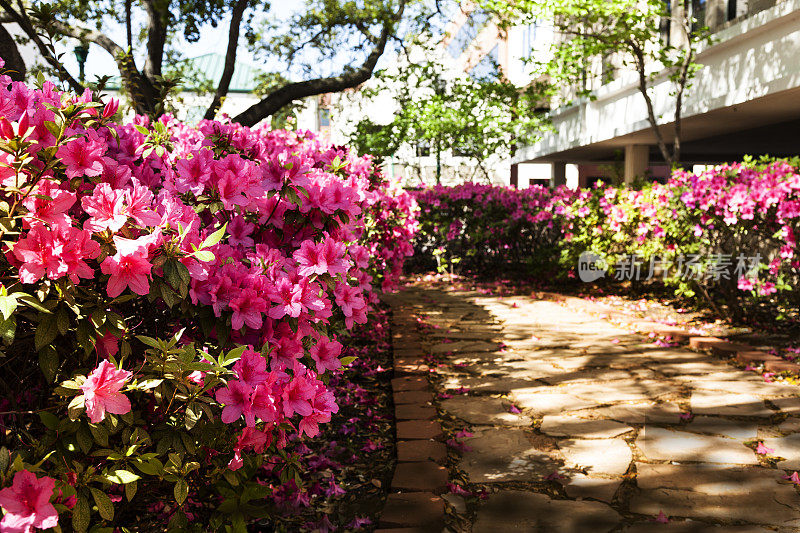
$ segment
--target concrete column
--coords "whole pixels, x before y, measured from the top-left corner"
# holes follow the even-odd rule
[[[632,183],[635,178],[644,176],[649,166],[649,145],[625,145],[624,175],[624,180],[626,184]]]
[[[519,188],[519,181],[518,164],[511,164],[510,169],[510,185],[515,188]]]
[[[550,187],[553,188],[557,187],[561,185],[566,185],[566,162],[552,162],[551,165],[551,170]]]

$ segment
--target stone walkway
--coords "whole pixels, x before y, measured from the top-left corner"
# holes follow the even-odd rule
[[[493,297],[421,287],[409,287],[391,299],[395,316],[417,316],[425,325],[421,346],[439,365],[431,375],[441,423],[450,439],[461,429],[463,446],[449,449],[449,480],[489,495],[482,499],[445,495],[451,515],[450,528],[478,533],[514,531],[565,533],[619,531],[632,532],[731,532],[800,531],[800,491],[785,477],[800,469],[800,400],[798,387],[767,382],[702,352],[655,346],[649,338],[629,333],[604,319],[551,301],[522,297]],[[766,454],[755,453],[759,442],[772,450]]]

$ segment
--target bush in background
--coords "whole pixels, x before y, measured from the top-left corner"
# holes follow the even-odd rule
[[[750,160],[722,166],[697,174],[677,170],[667,184],[649,183],[637,188],[600,185],[572,192],[562,187],[551,191],[538,186],[522,190],[471,184],[422,190],[414,193],[420,205],[420,231],[414,244],[418,254],[411,264],[495,276],[500,269],[519,273],[552,272],[561,278],[574,277],[580,254],[589,251],[604,259],[611,267],[607,277],[628,278],[619,269],[638,268],[641,279],[649,277],[674,289],[678,295],[715,307],[721,314],[743,317],[755,308],[764,308],[774,317],[794,315],[800,300],[794,288],[799,280],[796,238],[800,213],[800,160]],[[631,267],[631,257],[635,256],[639,267]]]

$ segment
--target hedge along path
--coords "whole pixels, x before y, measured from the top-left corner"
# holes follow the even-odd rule
[[[430,374],[439,418],[449,444],[448,479],[476,497],[445,493],[449,528],[454,531],[645,532],[660,530],[702,532],[800,531],[800,491],[790,478],[800,467],[800,388],[764,380],[727,364],[703,349],[712,348],[719,355],[753,352],[751,347],[737,346],[712,338],[691,338],[678,330],[670,333],[698,349],[657,346],[645,335],[631,333],[592,313],[591,302],[551,295],[536,297],[494,297],[439,286],[416,284],[391,299],[395,318],[395,354],[396,362],[421,346],[429,358],[404,361]],[[418,394],[396,392],[396,410],[414,412],[432,399],[429,391]],[[431,495],[442,486],[432,471],[417,471],[417,484],[433,478]],[[419,520],[392,524],[441,531],[441,522],[432,522],[428,529]],[[411,326],[416,319],[425,324],[419,335]],[[418,516],[413,505],[405,508],[409,516]],[[396,495],[412,489],[392,487]]]

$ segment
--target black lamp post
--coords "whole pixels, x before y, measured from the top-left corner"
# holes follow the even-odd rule
[[[439,185],[441,180],[441,135],[440,133],[436,140],[436,184]],[[446,89],[446,81],[438,76],[433,83],[434,89],[437,96],[441,98],[444,94]]]
[[[85,80],[85,65],[89,51],[89,45],[82,42],[74,48],[74,52],[79,66],[79,77],[82,84]]]

